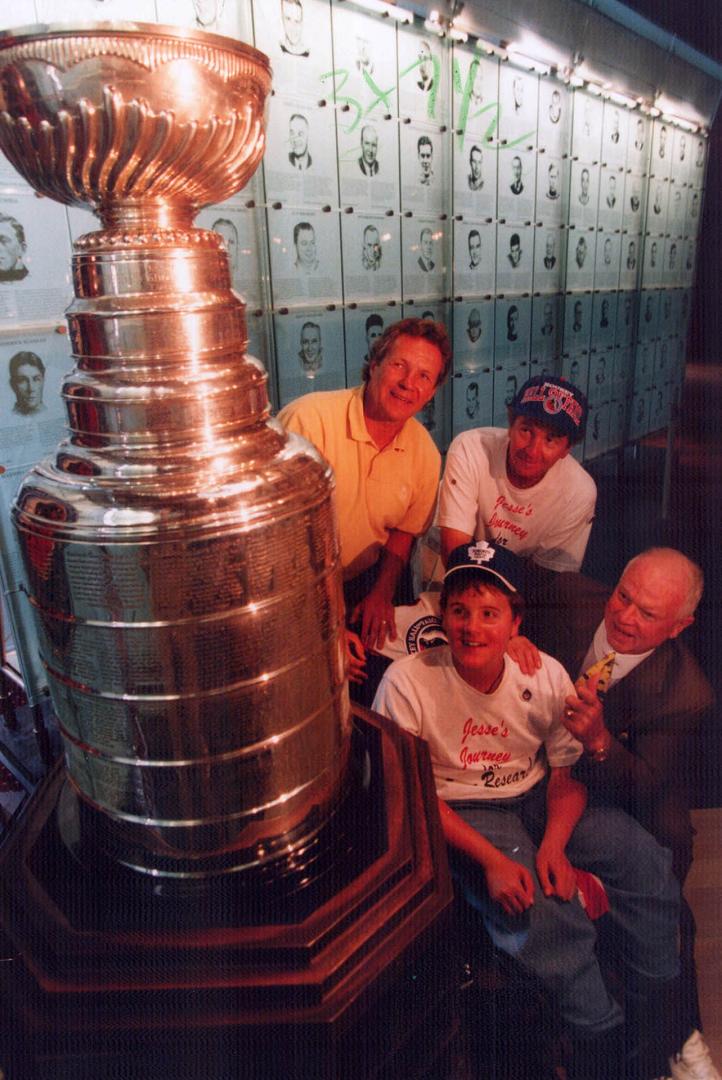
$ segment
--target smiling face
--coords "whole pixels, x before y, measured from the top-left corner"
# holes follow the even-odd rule
[[[447,637],[454,665],[460,676],[472,686],[487,690],[501,674],[504,666],[504,656],[510,639],[519,631],[520,619],[514,616],[508,594],[494,586],[486,576],[478,575],[478,584],[470,585],[458,591],[453,591],[453,574],[446,589],[446,598],[442,621]]]
[[[691,615],[680,615],[686,600],[686,586],[684,577],[674,572],[675,565],[667,558],[652,553],[639,557],[625,570],[607,603],[604,616],[605,627],[610,646],[621,654],[639,654],[655,648],[669,638],[674,638],[694,620]]]
[[[509,428],[509,446],[507,456],[507,476],[515,487],[526,488],[536,485],[556,463],[568,454],[570,449],[569,439],[565,436],[556,434],[551,428],[522,416],[517,416]]]
[[[369,377],[364,394],[364,412],[371,420],[396,423],[400,426],[423,408],[434,395],[442,369],[443,360],[439,348],[425,339],[402,334],[394,342],[391,348],[381,361],[371,361]]]

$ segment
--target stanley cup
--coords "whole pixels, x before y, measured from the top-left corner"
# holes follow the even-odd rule
[[[63,386],[70,432],[55,454],[27,475],[14,506],[43,658],[64,741],[67,776],[83,821],[97,827],[102,849],[118,864],[163,879],[207,879],[259,866],[267,869],[311,840],[333,816],[343,794],[349,761],[350,717],[344,672],[343,605],[330,469],[307,444],[270,421],[264,367],[248,356],[244,304],[231,288],[228,258],[219,236],[191,225],[198,208],[226,199],[243,187],[259,163],[264,147],[264,106],[272,83],[267,58],[244,44],[211,34],[159,26],[108,23],[83,26],[42,26],[0,34],[0,147],[35,190],[65,204],[91,206],[103,227],[76,240],[73,257],[74,299],[67,313],[75,365]]]

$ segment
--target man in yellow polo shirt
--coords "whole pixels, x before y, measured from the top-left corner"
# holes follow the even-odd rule
[[[429,434],[414,417],[431,399],[448,374],[451,351],[445,327],[428,319],[408,318],[388,327],[377,340],[362,373],[363,385],[352,389],[310,393],[283,407],[278,418],[288,430],[301,434],[316,446],[334,468],[345,595],[350,624],[359,626],[360,641],[350,636],[351,679],[363,678],[363,647],[382,648],[387,636],[396,637],[393,601],[396,586],[409,559],[414,539],[427,530],[434,512],[440,471],[440,455]]]

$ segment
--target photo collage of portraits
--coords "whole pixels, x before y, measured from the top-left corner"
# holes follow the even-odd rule
[[[273,76],[264,161],[244,190],[222,204],[201,209],[195,223],[224,237],[234,288],[247,302],[248,352],[265,363],[274,410],[307,391],[356,385],[374,342],[388,325],[410,314],[444,322],[453,341],[453,375],[420,417],[443,452],[454,435],[467,427],[506,423],[506,405],[526,377],[546,371],[562,373],[588,392],[591,410],[588,438],[576,452],[586,460],[665,425],[682,381],[706,163],[706,138],[491,56],[472,44],[452,44],[422,28],[384,19],[339,0],[74,0],[74,18],[134,20],[187,26],[248,41],[270,57]],[[22,473],[57,444],[66,416],[58,392],[72,363],[63,314],[71,299],[71,241],[99,225],[90,212],[40,198],[0,156],[0,364],[7,365],[0,395],[0,498],[3,508],[3,575],[12,592],[21,582],[7,512]],[[60,22],[66,15],[62,0],[17,0],[14,25]]]

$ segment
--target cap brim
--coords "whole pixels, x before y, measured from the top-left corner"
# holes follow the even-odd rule
[[[462,570],[473,570],[494,577],[502,583],[508,591],[517,593],[518,589],[510,581],[497,571],[475,562],[470,562],[457,565],[446,572],[443,579],[443,584],[455,573]]]

